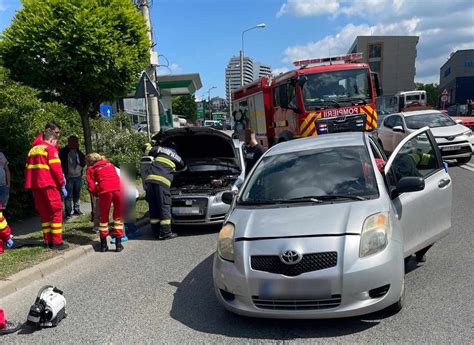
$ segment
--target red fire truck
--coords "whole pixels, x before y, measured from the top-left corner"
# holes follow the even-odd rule
[[[366,131],[374,130],[377,126],[377,114],[375,108],[375,99],[380,93],[378,76],[370,71],[368,64],[356,62],[363,57],[361,53],[350,54],[350,55],[298,61],[293,62],[298,69],[271,78],[265,77],[252,83],[243,86],[233,93],[233,105],[234,131],[240,134],[247,128],[255,130],[259,142],[266,147],[283,141],[320,134],[347,131]]]

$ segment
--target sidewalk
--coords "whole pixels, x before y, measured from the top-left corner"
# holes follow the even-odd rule
[[[9,223],[10,227],[11,227],[13,236],[17,239],[21,239],[27,237],[33,233],[41,230],[41,224],[39,216],[34,216],[34,217],[19,221],[15,222]],[[91,213],[91,207],[92,207],[91,203],[81,201],[81,211],[85,214]]]

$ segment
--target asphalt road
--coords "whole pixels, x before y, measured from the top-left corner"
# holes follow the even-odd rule
[[[131,241],[125,244],[126,250],[121,253],[94,253],[77,261],[72,265],[0,301],[9,319],[24,320],[39,288],[46,284],[54,284],[65,291],[68,316],[57,328],[40,330],[32,334],[26,330],[0,338],[0,343],[149,343],[166,342],[171,343],[277,341],[284,341],[372,343],[376,342],[441,343],[472,343],[474,334],[472,318],[474,314],[473,291],[474,262],[472,252],[473,247],[474,163],[470,170],[454,166],[449,170],[454,182],[453,226],[450,235],[439,242],[429,252],[426,264],[417,265],[413,260],[409,265],[406,280],[406,306],[400,313],[391,316],[381,313],[351,319],[290,321],[286,320],[263,320],[240,317],[227,312],[218,304],[213,292],[211,268],[217,235],[216,229],[185,231],[175,240],[163,242],[146,239]]]

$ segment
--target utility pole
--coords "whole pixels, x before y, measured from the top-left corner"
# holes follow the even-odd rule
[[[156,69],[155,69],[158,64],[157,53],[153,49],[154,44],[152,34],[152,30],[150,17],[149,0],[134,0],[140,10],[145,20],[147,27],[147,34],[150,44],[150,63],[146,69],[146,71],[150,77],[151,81],[156,88],[156,79],[157,81]],[[148,97],[146,102],[149,115],[149,131],[154,134],[160,131],[160,118],[158,102],[158,97],[154,96]]]

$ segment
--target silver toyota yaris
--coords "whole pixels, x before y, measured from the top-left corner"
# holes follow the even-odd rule
[[[370,135],[361,133],[332,134],[278,144],[267,151],[251,172],[238,196],[226,192],[222,199],[232,205],[218,239],[218,249],[214,257],[213,274],[215,290],[220,303],[229,310],[242,315],[275,318],[326,318],[355,316],[389,308],[397,311],[402,307],[404,292],[404,259],[414,254],[420,259],[431,245],[446,234],[451,224],[452,182],[430,129],[426,127],[413,133],[402,141],[388,161]]]

